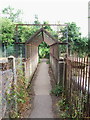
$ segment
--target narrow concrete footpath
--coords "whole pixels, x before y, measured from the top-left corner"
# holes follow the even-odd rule
[[[45,62],[48,60],[44,59],[43,59],[39,65],[38,68],[38,73],[35,80],[34,87],[35,96],[34,99],[34,106],[30,116],[30,118],[53,118],[52,105],[52,100],[50,94],[51,89],[50,78],[49,73],[48,75],[49,65]]]

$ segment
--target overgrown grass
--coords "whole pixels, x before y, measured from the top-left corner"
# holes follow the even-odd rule
[[[71,101],[67,100],[67,98],[65,92],[63,89],[63,87],[59,84],[57,84],[57,86],[56,84],[54,88],[52,88],[51,93],[60,98],[56,105],[57,105],[58,109],[58,113],[60,118],[73,118],[77,120],[79,120],[80,117],[83,117],[83,111],[82,110],[84,106],[82,106],[80,96],[79,96],[75,93],[74,92],[73,96],[76,101],[78,101],[78,105],[74,105],[76,104],[74,102],[70,100]],[[83,101],[86,102],[85,98]]]
[[[59,115],[61,119],[61,117],[64,118],[72,118],[73,120],[73,118],[77,120],[79,120],[79,118],[83,118],[84,116],[83,112],[84,104],[84,103],[82,105],[82,100],[81,100],[79,95],[78,97],[76,93],[75,92],[73,96],[74,98],[77,102],[76,104],[75,101],[69,100],[67,100],[66,94],[65,96],[62,92],[62,96],[61,96],[59,101],[57,102],[57,106],[59,110]],[[83,102],[87,102],[86,101],[86,100],[87,99],[83,98]]]

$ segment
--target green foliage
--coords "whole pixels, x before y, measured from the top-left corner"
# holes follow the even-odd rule
[[[0,18],[0,23],[1,27],[0,30],[2,34],[1,35],[1,39],[0,39],[2,43],[7,43],[5,44],[9,43],[7,44],[12,44],[14,41],[13,37],[14,39],[14,28],[15,28],[14,24],[11,22],[12,21],[6,18]]]
[[[60,117],[65,118],[71,118],[69,112],[69,110],[70,108],[68,103],[67,105],[66,98],[64,97],[65,96],[61,97],[59,101],[58,100],[57,105],[59,109],[60,113]]]
[[[18,29],[18,34],[17,32],[18,36],[18,41],[20,42],[24,42],[30,38],[31,36],[32,35],[39,29],[34,26],[33,27],[23,26],[19,26]]]
[[[24,42],[30,38],[36,31],[40,29],[40,26],[18,26],[18,30],[17,35],[19,43],[20,42]],[[39,19],[38,21],[38,16],[36,14],[35,17],[34,24],[40,24]]]
[[[19,10],[15,11],[15,9],[9,6],[8,7],[3,9],[2,12],[4,15],[5,13],[6,18],[10,19],[12,22],[19,22],[20,20],[20,16],[22,12],[20,11],[22,10]]]
[[[13,7],[12,9],[9,5],[9,7],[3,9],[2,12],[7,18],[0,18],[0,32],[2,33],[0,37],[0,42],[1,42],[7,45],[9,44],[9,45],[13,44],[16,38],[17,37],[17,41],[20,42],[24,42],[30,38],[35,32],[41,28],[41,26],[18,26],[18,31],[19,32],[15,33],[15,25],[14,27],[15,22],[20,22],[20,18],[21,10],[15,10]],[[60,26],[59,28],[63,36],[61,37],[60,38],[59,36],[56,31],[55,31],[50,27],[52,26],[48,26],[49,22],[48,21],[44,21],[43,23],[44,25],[43,27],[56,39],[58,39],[59,38],[59,41],[65,42],[66,41],[67,31],[68,30],[68,38],[69,42],[69,47],[72,52],[72,53],[77,52],[82,56],[86,54],[86,53],[90,54],[89,51],[89,43],[87,38],[85,37],[81,38],[80,28],[78,27],[77,27],[76,23],[72,22],[73,23],[66,23],[68,24],[68,28]],[[42,43],[39,47],[39,57],[41,58],[45,58],[43,57],[49,58],[49,47],[44,43]],[[35,15],[35,19],[33,23],[38,25],[39,23],[40,25],[40,22],[37,15]],[[65,46],[61,46],[60,49],[61,52],[65,52],[66,48]],[[16,35],[17,33],[17,36]]]
[[[52,93],[56,96],[60,96],[61,95],[63,91],[63,87],[61,86],[59,85],[61,84],[59,84],[55,85],[55,87],[51,90],[51,94]]]
[[[39,57],[42,58],[49,58],[49,52],[50,54],[49,47],[45,42],[42,42],[39,46]]]
[[[73,52],[79,52],[77,53],[82,54],[87,53],[88,49],[87,51],[88,47],[87,49],[88,43],[88,39],[85,37],[81,38],[80,28],[78,27],[77,27],[76,23],[72,22],[73,23],[67,23],[68,27],[69,28],[65,28],[67,27],[61,29],[61,31],[63,34],[63,36],[59,39],[64,42],[65,40],[66,42],[66,34],[64,33],[67,33],[67,29],[68,29],[68,35],[69,47],[73,54]]]
[[[16,112],[15,108],[11,109],[10,106],[12,106],[12,102],[15,107],[15,104],[18,104],[13,102],[15,102],[15,99],[17,95],[17,91],[16,90],[17,86],[12,87],[12,86],[8,88],[7,87],[6,94],[6,99],[9,106],[9,117],[12,118],[18,118],[19,116],[20,115]],[[10,93],[8,92],[10,89],[11,92]]]
[[[78,40],[79,41],[74,42],[74,47],[75,45],[74,50],[75,52],[76,50],[79,54],[80,55],[86,55],[84,54],[88,53],[88,38],[84,37]]]
[[[35,24],[40,24],[40,22],[38,18],[38,15],[35,15],[34,25]]]
[[[45,25],[44,28],[45,29],[49,32],[53,31],[51,27],[46,24],[50,24],[49,23],[48,21],[44,21],[43,24]]]
[[[18,59],[17,72],[17,85],[11,86],[11,87],[7,89],[6,94],[7,101],[10,106],[11,106],[12,103],[17,104],[18,108],[17,113],[14,108],[11,110],[10,111],[10,117],[12,118],[16,118],[20,117],[20,114],[19,114],[23,107],[25,106],[26,102],[30,101],[29,100],[27,88],[26,85],[27,87],[27,81],[24,75],[22,68],[22,66],[20,66],[20,62]],[[11,90],[11,92],[10,93],[7,91]]]
[[[73,91],[75,92],[72,94],[72,99],[73,97],[72,101],[70,97],[70,99],[67,98],[65,94],[62,94],[62,98],[61,96],[60,99],[57,103],[57,106],[60,112],[60,117],[66,118],[70,117],[68,118],[75,118],[77,120],[80,118],[83,118],[85,114],[86,114],[84,110],[85,108],[85,103],[87,103],[87,95],[85,96],[81,95],[81,92],[79,97],[78,95],[79,95],[77,91]]]
[[[43,28],[49,32],[55,39],[58,39],[58,35],[57,32],[52,29],[51,26],[47,25],[50,23],[48,21],[44,21],[43,24],[44,24]]]

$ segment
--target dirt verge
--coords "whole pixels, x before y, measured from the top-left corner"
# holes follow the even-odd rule
[[[30,118],[31,111],[33,110],[33,101],[34,101],[34,96],[35,96],[35,93],[34,93],[34,87],[33,86],[34,86],[35,79],[38,73],[38,69],[37,68],[30,83],[29,84],[28,88],[27,87],[28,95],[29,95],[29,101],[26,102],[26,105],[25,108],[22,109],[25,109],[22,111],[21,118]],[[37,67],[38,68],[38,67]]]

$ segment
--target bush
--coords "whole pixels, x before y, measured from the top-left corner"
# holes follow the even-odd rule
[[[61,95],[63,91],[63,87],[61,86],[59,85],[61,84],[59,84],[55,85],[55,87],[51,90],[51,94],[52,93],[56,96],[60,96]]]

